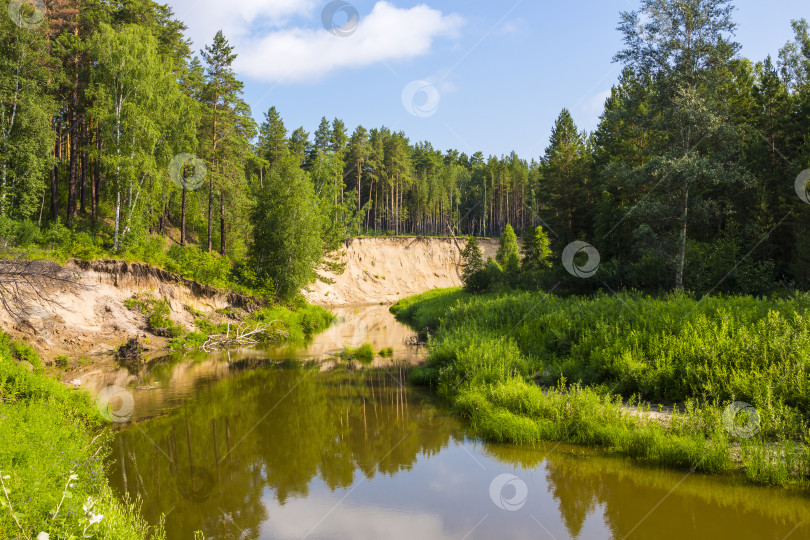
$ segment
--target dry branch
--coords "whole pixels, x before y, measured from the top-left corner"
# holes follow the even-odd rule
[[[228,322],[227,333],[208,336],[207,341],[199,348],[207,353],[217,349],[231,347],[243,347],[257,344],[268,336],[271,332],[277,336],[288,338],[290,333],[277,328],[273,330],[272,326],[276,323],[284,324],[282,321],[276,320],[269,323],[258,323],[254,325],[244,322],[240,323],[234,330],[234,334],[231,336],[231,323]]]

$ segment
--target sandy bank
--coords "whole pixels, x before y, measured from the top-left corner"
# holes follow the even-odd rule
[[[348,240],[341,250],[334,257],[334,261],[345,265],[345,271],[340,274],[333,272],[320,272],[326,281],[318,281],[308,287],[304,294],[310,302],[330,306],[369,303],[392,303],[404,297],[424,292],[432,289],[452,287],[461,285],[460,251],[465,245],[465,240],[430,238],[362,238]],[[479,240],[484,259],[495,256],[498,248],[498,240]]]

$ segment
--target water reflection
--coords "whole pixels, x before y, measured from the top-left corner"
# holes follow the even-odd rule
[[[474,538],[732,538],[808,538],[810,518],[808,499],[780,491],[748,487],[732,481],[640,467],[576,448],[553,445],[534,448],[485,444],[466,438],[456,421],[437,408],[432,397],[402,386],[404,374],[393,369],[356,372],[288,366],[241,373],[199,390],[190,402],[166,415],[136,424],[118,434],[111,480],[117,490],[142,497],[144,514],[153,524],[165,513],[168,538],[192,538],[193,530],[203,530],[206,538]],[[504,471],[518,476],[529,489],[525,506],[513,513],[499,509],[489,497],[490,481]]]
[[[212,539],[328,538],[349,539],[629,538],[634,539],[810,538],[810,499],[805,495],[748,486],[740,481],[655,469],[581,448],[555,444],[526,447],[482,443],[468,436],[432,395],[407,387],[402,359],[414,360],[404,342],[412,332],[394,321],[383,305],[344,309],[343,322],[302,349],[277,351],[254,349],[237,353],[163,359],[129,384],[135,398],[134,421],[118,433],[112,457],[111,482],[116,491],[142,497],[145,517],[154,524],[165,514],[168,539],[192,539],[195,529]],[[376,369],[357,371],[337,362],[309,363],[342,346],[354,346],[351,340],[370,342],[377,349],[395,347],[394,359],[376,359]],[[491,499],[491,482],[501,474],[510,474],[526,485],[526,502],[516,511],[502,510]],[[501,497],[514,498],[514,487],[506,487]]]

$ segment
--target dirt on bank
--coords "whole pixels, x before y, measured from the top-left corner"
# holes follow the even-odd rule
[[[25,320],[17,320],[0,308],[0,327],[14,338],[23,339],[35,348],[47,362],[64,355],[73,361],[84,360],[88,363],[111,362],[116,350],[132,338],[138,338],[148,356],[166,350],[168,339],[154,335],[148,330],[146,316],[136,309],[128,309],[124,303],[133,296],[149,293],[155,298],[167,298],[171,308],[170,318],[189,330],[194,330],[194,317],[190,310],[218,318],[217,310],[232,307],[250,310],[257,302],[253,298],[207,286],[146,264],[114,260],[81,261],[73,259],[64,267],[80,276],[77,288],[47,291],[53,302],[28,305]],[[461,285],[460,253],[467,240],[427,238],[365,238],[349,240],[332,259],[345,267],[343,271],[321,271],[322,278],[308,287],[303,293],[311,303],[330,306],[395,302],[401,298],[434,289]],[[498,246],[497,240],[479,240],[484,257],[494,257]]]
[[[194,318],[188,307],[208,315],[219,309],[229,307],[250,308],[255,301],[249,297],[207,286],[146,264],[112,260],[84,261],[72,260],[64,267],[80,276],[77,288],[45,291],[51,302],[42,302],[29,305],[26,310],[28,314],[23,320],[17,320],[4,310],[0,310],[0,325],[11,337],[24,339],[38,351],[47,362],[59,356],[66,356],[72,360],[110,358],[118,347],[133,338],[139,338],[147,352],[166,349],[168,339],[150,334],[147,328],[146,316],[137,310],[129,310],[124,302],[134,295],[149,292],[156,298],[168,299],[171,309],[171,319],[192,331]]]
[[[345,266],[342,272],[329,271],[321,272],[322,278],[307,288],[304,293],[309,302],[330,306],[370,303],[392,303],[404,297],[425,292],[432,289],[452,287],[461,285],[460,253],[467,241],[463,239],[421,238],[362,238],[348,240],[333,258],[335,262]],[[478,241],[484,258],[496,256],[499,241],[486,239]]]

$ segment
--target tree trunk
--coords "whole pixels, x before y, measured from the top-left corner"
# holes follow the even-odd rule
[[[180,225],[181,241],[180,239],[181,246],[186,246],[186,212],[187,190],[186,182],[183,182],[181,202],[181,221]]]
[[[679,251],[677,259],[677,264],[675,280],[675,288],[677,293],[683,293],[684,289],[683,281],[685,262],[685,256],[687,237],[688,210],[689,196],[689,184],[687,183],[684,189],[682,224],[679,245],[678,247]]]
[[[88,163],[89,159],[86,151],[81,151],[81,172],[80,195],[80,211],[82,214],[86,214],[86,197],[87,185]],[[80,141],[83,147],[86,142],[87,136],[87,131],[86,127],[83,127],[81,141]]]
[[[55,127],[56,134],[54,150],[54,155],[57,161],[51,171],[51,218],[55,224],[58,220],[58,198],[59,196],[58,189],[59,164],[61,149],[60,143],[61,139],[60,128],[57,122]]]
[[[226,233],[225,210],[224,191],[220,191],[220,253],[223,257],[226,252]]]
[[[95,160],[95,174],[94,181],[92,209],[94,224],[97,222],[98,217],[100,198],[100,194],[102,182],[102,165],[100,159]],[[104,144],[101,136],[100,127],[97,130],[97,145],[99,156],[103,155]]]
[[[212,253],[212,223],[213,201],[213,181],[211,178],[209,181],[209,190],[208,205],[207,220],[208,224],[207,233],[207,249],[208,253]]]
[[[69,139],[69,166],[68,189],[67,214],[67,223],[72,224],[77,216],[77,197],[78,175],[78,115],[77,111],[78,105],[78,88],[75,83],[72,92],[70,111],[70,121],[71,129],[68,135]]]

